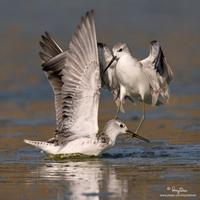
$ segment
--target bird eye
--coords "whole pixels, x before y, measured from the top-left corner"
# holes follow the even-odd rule
[[[118,51],[118,52],[122,52],[123,49],[121,47]]]
[[[124,128],[124,125],[122,124],[120,124],[120,128]]]

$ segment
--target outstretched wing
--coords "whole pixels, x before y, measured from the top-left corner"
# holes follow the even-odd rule
[[[173,73],[171,68],[166,59],[159,43],[160,42],[154,41],[152,41],[151,44],[150,48],[150,52],[149,56],[145,59],[140,61],[144,67],[149,67],[155,70],[156,70],[157,73],[166,80],[168,84],[172,80],[173,76]]]
[[[61,131],[62,123],[62,98],[61,91],[63,83],[61,79],[61,75],[60,73],[62,69],[63,68],[53,69],[55,70],[43,67],[53,58],[58,55],[62,53],[63,51],[55,41],[49,34],[50,33],[45,32],[45,34],[41,36],[42,40],[39,43],[42,49],[42,50],[39,54],[41,58],[43,63],[42,67],[45,74],[48,79],[51,86],[53,90],[54,94],[55,101],[56,121],[57,128],[56,129],[57,131]]]
[[[150,52],[149,56],[145,59],[140,61],[141,62],[143,66],[143,70],[147,77],[151,86],[152,90],[151,89],[152,97],[152,104],[157,105],[163,104],[166,103],[169,98],[168,84],[169,84],[173,77],[173,73],[171,68],[166,59],[160,45],[158,41],[152,41],[151,43]]]
[[[106,68],[110,62],[112,60],[113,56],[110,50],[106,45],[102,43],[98,43],[98,48],[100,67],[100,71],[102,86],[103,87],[107,88],[112,94],[115,101],[117,102],[119,95],[119,84],[116,78],[115,73],[115,69],[117,62],[116,60],[112,63],[110,67],[104,72]]]
[[[62,94],[62,135],[65,137],[71,136],[78,137],[88,135],[96,134],[98,131],[98,117],[99,97],[100,93],[99,92],[101,85],[100,79],[99,64],[97,46],[95,26],[94,19],[94,15],[93,11],[89,11],[81,20],[81,23],[78,25],[76,30],[69,45],[69,49],[65,52],[58,55],[43,65],[45,70],[60,71],[61,79],[62,83],[63,83],[61,92]]]

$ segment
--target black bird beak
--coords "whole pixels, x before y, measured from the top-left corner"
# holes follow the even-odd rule
[[[113,56],[113,57],[108,65],[104,71],[103,74],[105,74],[105,73],[110,66],[114,61],[116,58],[116,56]]]
[[[141,136],[137,134],[136,134],[133,132],[129,130],[127,130],[126,133],[127,133],[133,137],[135,137],[145,142],[150,143],[150,141],[148,139]]]

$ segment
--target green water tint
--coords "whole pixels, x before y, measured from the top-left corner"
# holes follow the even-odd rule
[[[94,159],[98,158],[98,156],[90,155],[92,156],[82,154],[80,153],[73,153],[71,154],[59,154],[55,155],[51,154],[48,154],[48,158],[52,160],[60,161],[63,160],[71,160],[76,161],[74,160],[82,161],[90,159]]]

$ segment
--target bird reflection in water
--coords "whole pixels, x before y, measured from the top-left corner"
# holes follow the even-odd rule
[[[126,184],[127,186],[126,180],[118,180],[115,173],[115,169],[110,167],[105,167],[105,163],[104,165],[99,161],[92,161],[84,162],[78,162],[56,163],[50,163],[43,166],[32,173],[36,173],[44,181],[51,181],[50,184],[56,184],[52,187],[56,188],[56,195],[56,199],[60,200],[65,198],[70,199],[89,199],[98,200],[102,197],[108,197],[108,196],[113,198],[118,197],[122,197],[122,192],[125,192]],[[55,192],[52,192],[54,196]],[[60,187],[55,187],[55,185],[58,186]]]

